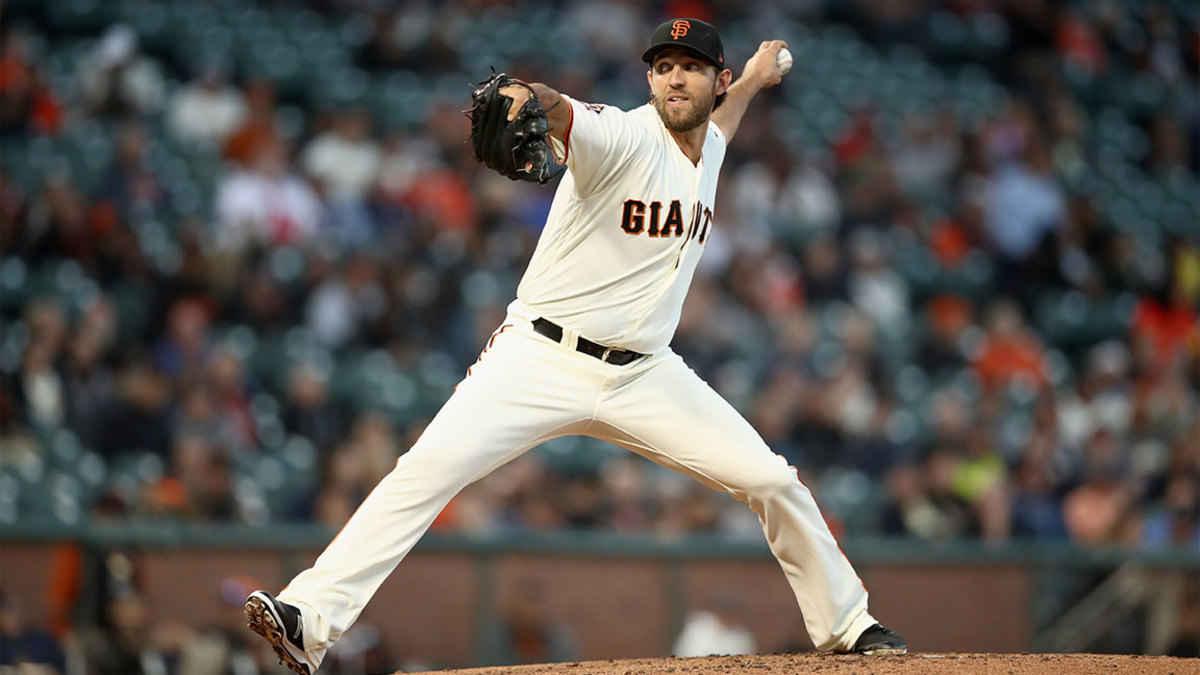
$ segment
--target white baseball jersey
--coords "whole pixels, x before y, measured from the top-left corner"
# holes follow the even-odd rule
[[[743,501],[759,516],[767,542],[790,583],[814,644],[820,649],[850,650],[860,634],[875,622],[867,610],[867,592],[835,542],[813,498],[784,457],[774,454],[751,425],[668,347],[686,291],[712,225],[712,206],[726,141],[720,129],[710,123],[700,161],[693,165],[669,134],[652,105],[626,112],[567,99],[573,115],[566,142],[558,147],[568,165],[537,248],[506,319],[485,346],[478,360],[414,445],[378,485],[311,567],[297,576],[278,597],[301,610],[306,664],[315,670],[329,648],[354,621],[381,584],[460,489],[535,446],[562,435],[581,434],[609,441]],[[579,336],[612,347],[647,354],[621,366],[576,350]],[[542,317],[564,327],[559,341],[537,332],[532,322]]]
[[[716,123],[709,123],[700,161],[694,165],[668,131],[650,103],[628,112],[611,107],[583,103],[564,96],[572,112],[565,145],[556,141],[560,158],[565,153],[567,168],[554,199],[546,225],[518,291],[514,312],[547,318],[603,345],[645,353],[657,352],[669,344],[679,320],[681,308],[712,224],[718,174],[725,155],[726,139]]]

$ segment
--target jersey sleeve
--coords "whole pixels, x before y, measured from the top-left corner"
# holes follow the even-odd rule
[[[647,130],[634,116],[615,107],[582,102],[564,95],[563,99],[570,104],[571,118],[564,142],[553,139],[553,148],[557,159],[560,163],[565,162],[573,174],[579,192],[585,194],[591,192],[603,182],[605,177],[615,173],[635,155],[648,136]]]

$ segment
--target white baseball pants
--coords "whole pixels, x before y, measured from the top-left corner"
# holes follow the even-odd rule
[[[540,443],[563,435],[581,434],[610,441],[745,502],[758,515],[770,547],[792,587],[813,643],[821,650],[849,650],[859,635],[876,621],[867,612],[867,592],[829,530],[811,494],[782,456],[774,454],[747,421],[669,349],[620,367],[575,351],[571,330],[560,345],[534,332],[528,319],[510,315],[413,447],[375,488],[310,569],[301,572],[278,597],[301,608],[308,654],[318,664],[326,650],[356,619],[376,590],[417,542],[448,502],[463,488]]]

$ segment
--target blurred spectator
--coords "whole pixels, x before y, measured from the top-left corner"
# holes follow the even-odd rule
[[[163,374],[173,377],[183,377],[202,373],[210,356],[213,347],[210,332],[210,322],[209,311],[202,300],[187,298],[178,301],[168,309],[164,334],[157,344],[155,350],[155,364]]]
[[[600,5],[589,2],[574,2],[564,13],[565,24],[580,27],[591,54],[598,60],[597,69],[603,74],[611,73],[628,63],[629,58],[638,54],[641,47],[637,39],[640,30],[641,10],[637,3],[629,0],[620,0]]]
[[[1162,3],[1152,3],[1146,9],[1146,30],[1148,41],[1145,52],[1145,67],[1165,83],[1174,84],[1180,82],[1186,70],[1185,57],[1187,50],[1184,37],[1180,35],[1176,21],[1167,5]]]
[[[19,412],[19,406],[13,394],[14,387],[9,384],[10,378],[0,376],[0,466],[10,467],[33,466],[41,462],[41,456],[45,450],[41,441],[23,421]]]
[[[307,244],[316,239],[321,223],[323,210],[316,194],[308,184],[289,171],[286,147],[281,142],[264,139],[251,152],[248,169],[233,172],[222,179],[217,192],[217,243],[223,249],[236,251],[251,245],[277,246]]]
[[[252,449],[257,442],[249,395],[251,391],[246,381],[243,361],[231,347],[218,347],[212,354],[208,362],[207,371],[214,399],[214,405],[221,415],[228,420],[228,428],[226,432],[226,446],[235,452],[243,452]]]
[[[1047,145],[1039,131],[1020,141],[1025,145],[1021,160],[1003,163],[995,169],[987,187],[984,224],[991,244],[1006,273],[1019,274],[1018,266],[1031,258],[1048,234],[1054,233],[1061,227],[1066,216],[1066,200],[1054,174]],[[1010,292],[1019,294],[1029,280],[1004,276],[1001,280],[1021,282],[1009,287]]]
[[[806,244],[802,252],[801,268],[803,277],[804,296],[807,303],[820,304],[837,300],[845,300],[849,298],[848,282],[841,253],[833,239],[822,236],[814,239]]]
[[[74,432],[85,448],[97,448],[103,435],[103,428],[107,421],[105,417],[109,404],[116,395],[116,387],[112,371],[104,359],[106,346],[103,335],[93,330],[81,330],[73,335],[68,346],[63,371],[63,386],[67,405],[65,425]]]
[[[1165,176],[1173,170],[1180,170],[1195,166],[1196,161],[1194,141],[1189,141],[1186,129],[1180,121],[1171,115],[1163,113],[1154,117],[1150,125],[1150,147],[1148,168],[1156,175]]]
[[[380,284],[379,263],[370,252],[350,253],[340,266],[337,273],[314,288],[306,308],[307,325],[321,344],[330,349],[340,349],[354,342],[368,324],[378,319],[385,306],[385,296]]]
[[[327,653],[321,667],[327,669],[331,675],[365,675],[388,672],[396,670],[396,661],[388,651],[383,641],[383,633],[378,626],[367,621],[356,621],[339,639]],[[412,672],[427,669],[418,663],[413,663],[414,669],[406,663],[403,672]]]
[[[95,232],[89,228],[87,200],[67,172],[55,171],[46,174],[38,192],[30,203],[27,221],[22,239],[22,254],[31,263],[56,262],[64,258],[85,260],[95,255]]]
[[[1057,28],[1057,49],[1066,64],[1081,71],[1091,77],[1102,75],[1109,65],[1103,41],[1082,8],[1073,8],[1060,12]]]
[[[967,435],[966,449],[954,471],[953,480],[955,493],[972,506],[980,526],[980,537],[990,541],[1003,541],[1009,537],[1011,530],[1011,519],[1007,480],[1007,468],[992,436],[991,425],[981,425],[972,428]]]
[[[167,456],[170,444],[170,436],[168,424],[169,384],[143,357],[133,357],[117,370],[117,397],[111,404],[111,408],[106,417],[108,421],[98,450],[103,457],[111,459],[128,452],[148,452],[163,458]]]
[[[172,450],[170,473],[148,488],[143,496],[142,508],[147,515],[205,522],[246,522],[249,515],[234,494],[232,462],[226,449],[201,436],[181,434],[175,440]]]
[[[1096,346],[1089,355],[1086,371],[1076,380],[1074,391],[1062,393],[1057,408],[1059,427],[1063,441],[1071,447],[1078,448],[1100,428],[1122,435],[1129,429],[1133,414],[1133,403],[1129,377],[1131,365],[1128,352],[1122,344],[1110,342]]]
[[[138,593],[131,591],[114,596],[105,607],[108,622],[106,628],[86,630],[81,637],[83,660],[87,673],[97,675],[128,675],[138,673],[167,673],[166,655],[155,642],[155,626],[146,600]]]
[[[972,326],[971,308],[969,303],[961,297],[950,295],[943,295],[934,298],[926,304],[926,324],[929,332],[923,337],[917,352],[916,362],[925,372],[937,376],[958,372],[966,363],[963,353],[962,339],[966,330]]]
[[[1064,523],[1072,540],[1084,545],[1107,544],[1128,544],[1131,536],[1137,536],[1129,531],[1136,492],[1127,475],[1119,446],[1119,441],[1106,431],[1097,431],[1089,440],[1085,452],[1082,482],[1068,493],[1063,504]]]
[[[1044,386],[1047,381],[1046,365],[1042,346],[1036,337],[1026,326],[1019,306],[1012,302],[1000,300],[994,302],[988,309],[986,317],[986,336],[973,362],[975,371],[984,387],[988,389],[1001,388],[1015,382],[1034,389]]]
[[[1131,338],[1135,352],[1149,356],[1148,362],[1157,372],[1186,358],[1185,354],[1190,351],[1194,356],[1200,343],[1200,330],[1197,326],[1198,314],[1195,306],[1185,294],[1181,284],[1172,280],[1160,284],[1156,292],[1144,295],[1139,301],[1134,311]]]
[[[24,134],[45,135],[55,135],[61,128],[64,112],[63,107],[46,81],[45,76],[34,59],[33,37],[24,27],[12,25],[11,20],[0,35],[0,137],[12,137]]]
[[[175,671],[179,675],[256,675],[263,671],[265,658],[261,658],[261,645],[245,627],[243,604],[249,593],[263,585],[257,581],[244,575],[235,575],[222,580],[213,598],[220,607],[220,617],[210,624],[196,627],[189,631],[176,656],[177,664]]]
[[[141,514],[147,516],[185,519],[195,517],[196,511],[192,498],[211,458],[219,449],[203,437],[179,433],[172,437],[169,460],[166,473],[151,485],[145,486],[137,506]]]
[[[890,534],[902,534],[924,540],[943,540],[975,535],[979,533],[979,523],[971,506],[957,494],[954,488],[954,479],[959,467],[959,458],[949,449],[935,448],[926,457],[920,466],[898,465],[890,473],[888,479],[889,503],[883,514],[883,531]]]
[[[1150,548],[1181,544],[1200,551],[1200,476],[1181,474],[1170,478],[1160,503],[1154,505],[1142,525],[1140,545]]]
[[[203,58],[197,66],[194,79],[182,88],[173,97],[167,109],[167,126],[178,141],[200,148],[220,148],[225,142],[241,125],[247,114],[247,106],[240,92],[229,84],[227,80],[230,66],[217,56],[211,55]]]
[[[441,162],[437,145],[432,140],[417,136],[393,133],[386,136],[379,163],[378,181],[376,189],[383,201],[396,207],[404,206],[412,199],[411,194],[419,180],[432,171],[440,168]]]
[[[100,193],[101,200],[111,201],[120,213],[143,216],[152,214],[167,203],[168,197],[167,192],[147,160],[147,130],[139,123],[126,123],[118,135],[113,162],[108,169]]]
[[[1062,499],[1058,492],[1058,485],[1047,458],[1032,455],[1024,458],[1014,473],[1012,501],[1012,524],[1014,536],[1024,539],[1060,540],[1067,536],[1062,513]]]
[[[469,186],[460,173],[439,165],[419,180],[414,182],[411,189],[407,194],[407,200],[410,204],[414,215],[423,227],[433,230],[463,231],[473,228],[477,220],[476,199]]]
[[[232,462],[226,450],[219,448],[208,455],[207,460],[202,466],[200,474],[190,487],[193,512],[195,519],[206,522],[247,522],[248,516],[234,494],[234,478]]]
[[[662,537],[671,538],[694,534],[715,532],[719,523],[720,513],[716,500],[721,497],[718,493],[700,484],[688,484],[673,481],[665,484],[666,489],[661,492],[659,508],[654,523],[654,531]]]
[[[864,103],[855,107],[841,134],[833,141],[830,147],[840,167],[839,180],[844,208],[844,232],[848,233],[861,226],[875,226],[888,221],[898,205],[896,178],[891,157],[879,141],[879,115],[872,105]]]
[[[145,591],[146,575],[137,550],[125,547],[86,546],[76,540],[62,542],[56,549],[48,573],[46,596],[50,625],[55,636],[62,642],[94,628],[103,628],[109,626],[110,618],[107,609],[115,596]],[[130,516],[127,502],[114,492],[106,492],[89,509],[91,524],[95,526],[113,525]]]
[[[500,614],[489,620],[481,646],[483,661],[486,665],[507,665],[564,662],[579,658],[573,631],[565,622],[555,617],[549,606],[547,590],[543,582],[532,579],[521,579],[501,605]]]
[[[323,448],[331,447],[344,437],[346,423],[344,414],[330,396],[328,388],[328,374],[310,363],[297,363],[290,371],[287,382],[287,403],[283,421],[286,431],[308,438],[316,447]]]
[[[12,177],[8,170],[0,164],[0,249],[8,251],[24,251],[27,221],[26,215],[29,204],[29,199],[26,192]]]
[[[899,189],[905,196],[919,200],[929,200],[944,191],[960,161],[960,143],[957,133],[957,123],[953,115],[946,110],[935,114],[910,113],[904,120],[902,141],[892,154]]]
[[[57,363],[69,332],[67,314],[59,301],[49,296],[32,299],[25,310],[25,322],[29,332],[29,339],[21,360],[19,370],[12,383],[14,399],[18,406],[18,413],[25,424],[44,430],[56,428],[64,419],[66,412],[65,394]]]
[[[602,468],[600,477],[604,493],[610,501],[610,513],[605,528],[620,532],[635,532],[648,530],[655,507],[655,502],[646,481],[644,464],[639,457],[630,454],[614,459]]]
[[[340,530],[368,493],[370,486],[365,485],[364,459],[353,448],[342,446],[324,455],[318,484],[315,490],[296,504],[295,512],[304,519],[334,531]]]
[[[34,342],[26,348],[23,355],[20,373],[16,381],[15,392],[23,410],[24,420],[32,428],[46,431],[57,428],[64,420],[66,415],[66,396],[62,379],[55,365],[56,354],[53,344]]]
[[[710,594],[704,608],[691,611],[684,620],[684,625],[673,646],[672,655],[679,658],[715,655],[742,655],[756,653],[756,639],[746,624],[744,602],[734,591],[718,589]]]
[[[907,282],[890,266],[887,254],[887,242],[877,231],[862,228],[851,237],[851,267],[848,280],[849,293],[852,301],[876,326],[889,329],[901,329],[909,323],[910,298]]]
[[[140,117],[157,111],[162,104],[164,84],[159,64],[141,53],[137,33],[126,24],[114,24],[108,28],[96,43],[90,55],[80,60],[78,75],[80,98],[87,111],[103,117]]]
[[[402,451],[400,440],[392,423],[382,414],[367,412],[360,415],[353,424],[345,444],[361,457],[364,474],[361,479],[366,486],[372,486],[376,484],[393,469],[397,459]]]
[[[786,235],[805,235],[815,232],[828,233],[837,227],[841,212],[839,197],[831,180],[818,168],[804,157],[793,157],[785,145],[774,147],[759,160],[747,162],[732,178],[733,205],[742,223],[753,235],[768,240],[775,232]]]
[[[222,148],[223,157],[241,167],[249,167],[262,147],[283,142],[276,124],[276,91],[271,80],[264,78],[254,78],[247,81],[243,86],[246,111],[239,126],[235,127],[229,135]]]
[[[0,589],[0,665],[7,671],[36,673],[41,672],[52,673],[56,672],[61,673],[66,672],[66,657],[52,634],[38,627],[28,625],[25,615],[16,601],[6,592]]]
[[[231,415],[219,406],[215,389],[207,380],[196,377],[181,382],[179,386],[178,403],[173,412],[171,424],[173,436],[188,436],[196,438],[232,453],[245,453],[253,448],[252,439],[246,435],[243,420]]]
[[[316,136],[301,153],[301,164],[325,200],[329,225],[343,242],[363,243],[370,239],[374,230],[373,218],[367,207],[367,199],[379,172],[382,155],[379,145],[370,135],[370,119],[363,111],[351,109],[335,113],[329,129]]]
[[[237,281],[235,293],[230,289],[230,296],[226,304],[227,319],[245,325],[258,336],[270,336],[294,322],[299,309],[292,307],[293,297],[264,265],[256,268],[242,270],[240,277],[229,275]]]

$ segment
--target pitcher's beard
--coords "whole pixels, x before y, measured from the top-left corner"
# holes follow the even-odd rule
[[[689,101],[690,106],[684,111],[671,111],[666,108],[665,99],[652,94],[652,101],[656,110],[660,116],[668,130],[677,133],[686,133],[707,122],[715,101],[715,92],[711,92],[705,97],[691,97]]]

